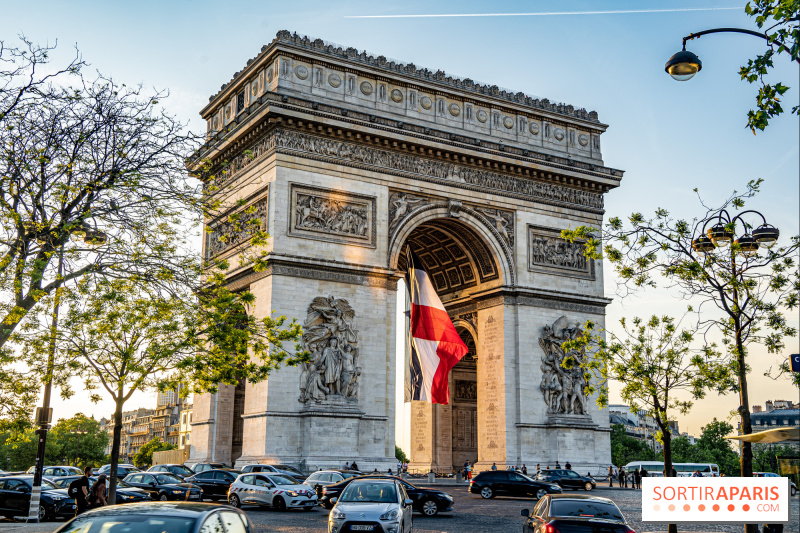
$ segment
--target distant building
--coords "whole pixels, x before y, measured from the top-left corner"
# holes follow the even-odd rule
[[[191,427],[193,410],[191,404],[184,404],[180,413],[179,432],[179,441],[178,446],[181,448],[191,446]]]
[[[157,406],[175,405],[179,405],[182,401],[180,396],[181,386],[179,385],[176,389],[167,391],[162,393],[159,390],[157,398]]]
[[[643,410],[634,411],[628,405],[622,404],[612,404],[608,406],[609,414],[609,423],[612,425],[619,424],[624,426],[626,434],[631,437],[642,440],[655,447],[656,451],[661,450],[661,444],[655,439],[660,430],[654,418]],[[672,436],[676,437],[681,436],[677,422],[674,421],[669,424]],[[693,436],[689,441],[694,441]]]

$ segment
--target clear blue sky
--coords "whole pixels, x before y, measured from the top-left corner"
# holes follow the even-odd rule
[[[35,5],[7,1],[0,24],[0,38],[11,41],[20,33],[39,43],[58,41],[62,58],[75,43],[92,67],[118,81],[171,90],[172,97],[164,104],[196,129],[205,129],[196,113],[220,87],[283,28],[404,61],[597,111],[601,120],[611,126],[602,139],[605,164],[627,171],[621,188],[607,195],[607,214],[624,215],[635,209],[650,212],[659,205],[688,217],[700,211],[692,189],[697,186],[712,205],[753,178],[765,178],[764,193],[751,206],[764,211],[785,235],[798,233],[798,118],[785,115],[757,137],[745,129],[746,113],[753,103],[756,87],[739,80],[738,68],[764,47],[760,39],[743,35],[726,34],[705,36],[688,46],[703,59],[703,71],[690,82],[676,83],[663,70],[665,61],[680,48],[681,37],[695,31],[721,26],[755,27],[744,13],[742,0],[663,1],[457,2],[272,1],[68,2],[39,0]],[[741,9],[688,12],[496,17],[359,19],[346,16],[367,15],[581,11],[695,8],[700,7],[737,7]],[[797,399],[797,389],[758,376],[778,359],[760,353],[752,359],[751,404],[779,397]],[[710,416],[724,417],[738,404],[735,396],[705,399],[689,417],[680,417],[682,426],[695,433]],[[660,312],[669,304],[661,293],[610,307],[609,317]],[[792,86],[783,107],[797,106],[800,89],[797,65],[778,58],[773,78]],[[79,410],[101,416],[111,411],[110,403],[95,407],[76,399],[62,406],[56,418]],[[142,395],[129,406],[154,404],[154,395]]]

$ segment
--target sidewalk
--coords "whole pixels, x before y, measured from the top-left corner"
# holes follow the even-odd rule
[[[51,533],[55,531],[65,523],[63,522],[28,523],[21,521],[16,521],[0,520],[0,532],[4,533],[6,532],[33,533]]]

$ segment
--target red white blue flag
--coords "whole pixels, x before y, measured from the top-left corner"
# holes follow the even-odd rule
[[[450,371],[469,350],[458,334],[419,259],[408,246],[407,251],[407,266],[405,279],[411,302],[410,321],[410,371],[411,399],[425,401],[430,403],[449,404],[448,376]]]

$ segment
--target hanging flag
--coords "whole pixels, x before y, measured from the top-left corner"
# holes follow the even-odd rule
[[[469,350],[461,339],[448,315],[419,259],[408,246],[407,253],[406,286],[409,292],[411,305],[410,318],[410,367],[411,399],[443,404],[449,404],[449,391],[448,380],[449,372]]]

